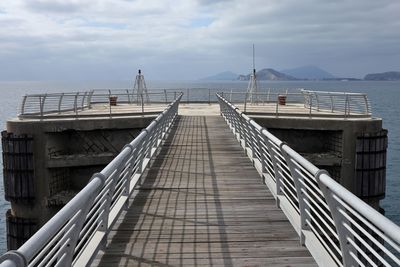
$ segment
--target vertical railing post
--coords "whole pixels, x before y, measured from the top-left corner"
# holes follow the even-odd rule
[[[246,112],[247,104],[248,92],[245,93],[244,106],[244,112]]]
[[[279,170],[278,163],[277,159],[278,155],[275,149],[281,149],[279,147],[275,148],[275,147],[267,136],[265,136],[265,143],[269,153],[271,160],[272,165],[274,172],[275,184],[275,188],[271,189],[275,191],[275,197],[277,200],[277,206],[279,206],[279,203],[277,195],[282,195],[281,187],[282,185],[281,176]]]
[[[78,117],[78,113],[77,104],[79,92],[75,94],[74,99],[74,110],[76,118]]]
[[[370,114],[370,109],[367,96],[365,93],[363,96],[366,110],[365,113],[366,115]]]
[[[277,95],[276,102],[276,116],[278,116],[279,112],[279,95]]]
[[[187,104],[189,104],[189,88],[187,88]]]
[[[349,110],[349,96],[350,95],[346,94],[345,101],[345,117],[348,117],[346,116],[350,113]]]
[[[23,115],[25,114],[25,107],[27,99],[28,96],[26,95],[24,95],[21,106],[20,114]]]
[[[92,108],[91,104],[92,104],[91,100],[92,102],[92,97],[94,93],[94,90],[91,90],[89,93],[89,95],[87,101],[88,108],[90,109]]]
[[[108,100],[109,98],[109,117],[111,118],[112,117],[112,113],[111,98],[111,90],[107,90],[109,91]]]
[[[320,170],[315,174],[315,178],[318,183],[319,188],[320,188],[327,203],[334,222],[338,237],[342,254],[343,266],[360,266],[351,255],[357,255],[357,252],[353,246],[351,245],[349,240],[355,243],[353,234],[348,231],[345,226],[351,227],[351,223],[349,221],[339,210],[346,210],[336,199],[332,191],[326,186],[321,181],[321,176],[326,175],[330,176],[326,170]]]
[[[131,104],[131,100],[129,91],[130,90],[126,89],[127,98],[128,104]]]
[[[208,99],[208,103],[210,106],[211,102],[211,89],[207,90],[209,91],[208,97],[209,95]]]
[[[310,211],[310,207],[306,203],[305,198],[306,200],[306,195],[303,193],[307,191],[305,187],[305,182],[303,176],[298,173],[302,171],[297,168],[293,160],[286,151],[285,148],[289,146],[285,144],[281,146],[281,151],[289,168],[290,173],[293,179],[295,186],[296,193],[299,205],[300,224],[300,228],[298,232],[300,233],[300,241],[301,245],[305,245],[305,238],[303,230],[309,230],[310,228],[307,222],[308,214]]]
[[[40,110],[41,118],[43,118],[44,112],[44,107],[47,95],[48,94],[44,94],[43,99],[40,97],[41,101],[40,102]]]
[[[61,93],[59,100],[58,107],[58,112],[60,115],[61,111],[62,102],[64,95],[64,93]]]
[[[333,97],[330,93],[331,107],[331,111],[333,114],[334,110],[334,102]]]
[[[84,109],[84,104],[86,97],[88,93],[89,92],[85,91],[83,97],[82,96],[81,107],[82,112]]]
[[[165,100],[165,104],[168,104],[167,92],[165,88],[164,90]]]
[[[88,200],[82,203],[82,207],[83,206],[79,212],[79,216],[76,218],[75,227],[74,231],[71,233],[72,235],[69,240],[66,250],[66,255],[63,259],[61,266],[71,266],[72,264],[74,253],[75,248],[79,240],[79,236],[82,228],[86,219],[86,217],[97,195],[98,194],[92,194],[94,195],[90,196]],[[103,185],[105,181],[104,176],[100,177],[96,176],[97,178],[101,179]],[[92,179],[95,177],[93,175]]]
[[[316,93],[314,93],[316,101],[316,110],[319,111],[320,107],[318,94]]]
[[[140,94],[141,104],[141,109],[143,115],[144,113],[144,103],[143,94],[144,93]]]
[[[266,142],[265,137],[262,132],[267,129],[263,128],[261,128],[259,132],[257,132],[257,143],[259,151],[261,166],[261,175],[262,181],[265,185],[265,180],[264,175],[266,168],[267,157],[266,156],[264,152],[264,145]]]

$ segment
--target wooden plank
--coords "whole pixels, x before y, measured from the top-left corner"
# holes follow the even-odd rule
[[[152,163],[152,167],[145,172],[143,185],[130,203],[129,207],[118,219],[109,234],[105,251],[95,259],[93,266],[191,266],[195,265],[240,266],[257,265],[280,266],[284,265],[303,266],[316,266],[315,262],[306,248],[300,245],[299,238],[282,211],[276,207],[275,199],[262,182],[259,176],[221,117],[213,116],[206,117],[180,116],[167,140]]]

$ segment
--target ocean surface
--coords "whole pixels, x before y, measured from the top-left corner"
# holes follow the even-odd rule
[[[400,167],[400,82],[356,81],[307,81],[273,82],[260,82],[261,91],[265,91],[270,88],[280,92],[290,91],[299,88],[303,88],[313,90],[354,92],[367,93],[371,103],[373,116],[382,118],[384,127],[389,130],[389,145],[387,157],[387,180],[386,197],[381,203],[386,212],[386,216],[400,225]],[[0,82],[0,130],[4,129],[8,118],[15,117],[22,98],[23,94],[41,93],[82,91],[94,89],[124,89],[133,87],[133,81],[78,81],[74,82],[50,81],[31,82],[27,81],[16,82]],[[208,88],[222,90],[245,91],[247,87],[247,82],[234,81],[230,82],[179,81],[146,81],[149,91],[153,88],[164,89],[180,88],[185,92],[184,88]],[[2,162],[0,162],[0,243],[0,253],[3,254],[6,250],[6,239],[5,214],[10,205],[5,201],[2,174]],[[197,93],[192,93],[191,97],[208,99],[208,90],[197,89]]]

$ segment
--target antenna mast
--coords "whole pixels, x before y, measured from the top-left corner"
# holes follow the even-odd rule
[[[144,77],[141,73],[141,72],[140,68],[138,71],[138,75],[136,75],[133,91],[137,90],[137,103],[139,104],[142,98],[147,104],[148,102],[149,104],[149,97],[147,87],[145,82]]]
[[[247,97],[246,101],[249,100],[251,104],[252,103],[258,103],[259,96],[258,95],[258,86],[256,77],[255,60],[255,46],[253,43],[253,71],[251,75],[250,74],[250,78],[247,90]]]

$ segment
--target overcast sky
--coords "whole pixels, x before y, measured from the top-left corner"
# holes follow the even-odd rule
[[[252,65],[252,43],[256,46],[256,69],[268,67],[278,70],[306,65],[316,65],[338,76],[363,77],[366,73],[394,70],[400,71],[400,0],[217,0],[173,0],[92,0],[12,0],[0,2],[0,80],[80,80],[85,79],[130,80],[138,68],[143,69],[146,78],[162,80],[195,79],[228,70],[238,73],[249,73]]]

